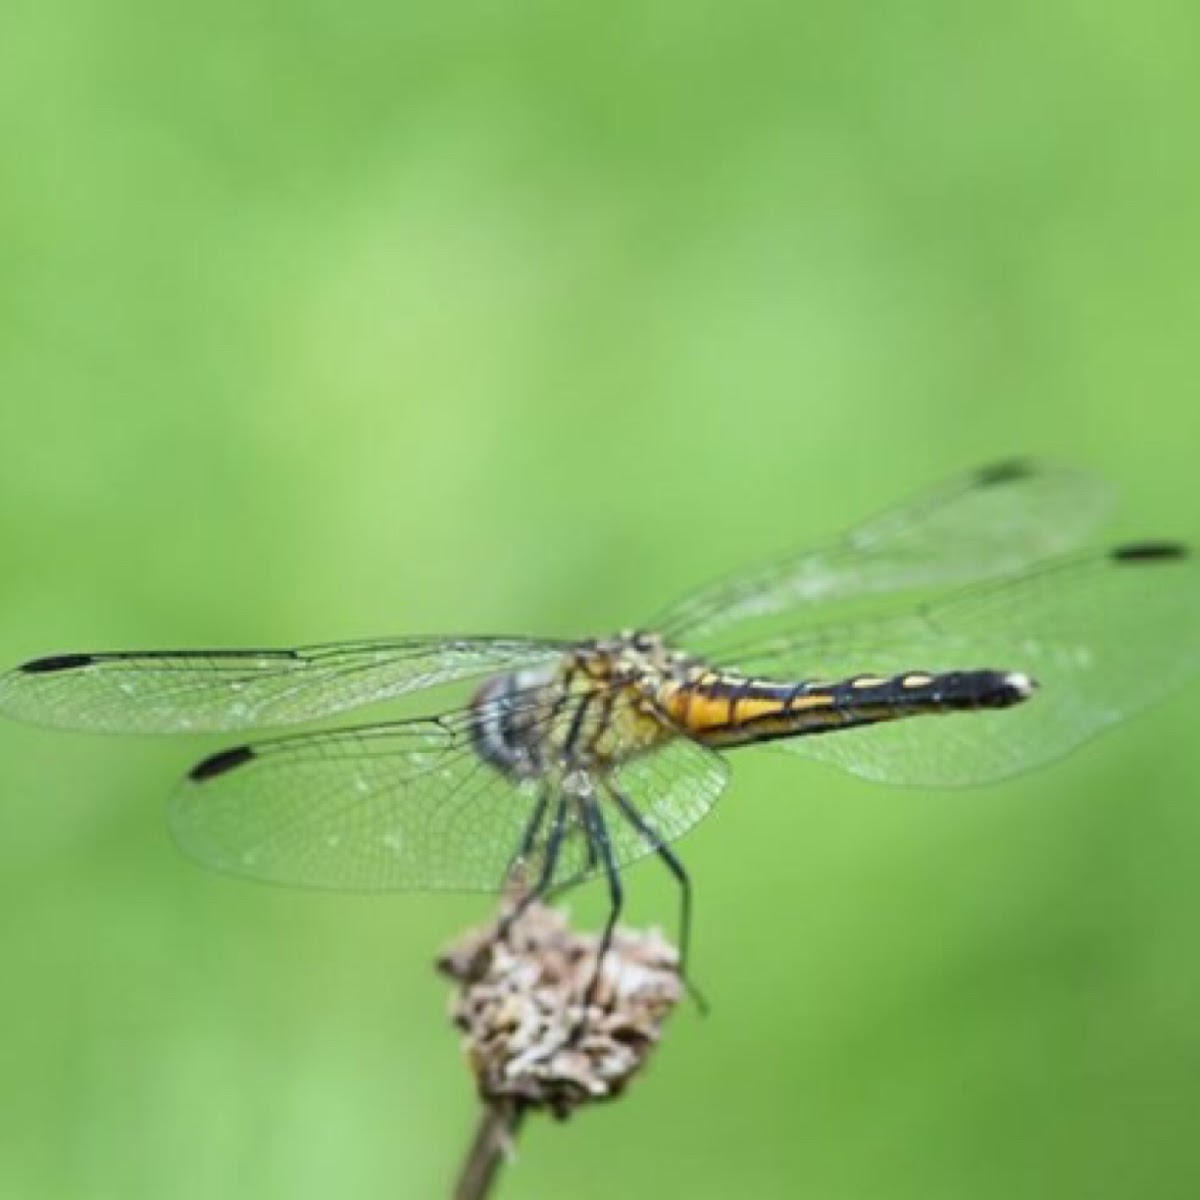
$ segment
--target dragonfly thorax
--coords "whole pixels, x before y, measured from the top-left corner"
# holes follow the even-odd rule
[[[656,702],[666,683],[682,680],[694,667],[693,661],[652,633],[626,632],[607,638],[579,642],[558,662],[492,677],[479,688],[473,701],[472,738],[477,753],[494,767],[513,778],[526,779],[581,769],[608,769],[672,737],[675,730]]]

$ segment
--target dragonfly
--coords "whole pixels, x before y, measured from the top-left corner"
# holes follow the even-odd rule
[[[192,768],[169,802],[169,825],[182,850],[212,868],[276,883],[349,890],[501,890],[519,881],[522,899],[509,913],[595,876],[606,881],[608,903],[596,972],[623,907],[622,868],[657,855],[679,886],[683,977],[692,919],[692,883],[673,845],[710,811],[727,784],[731,752],[764,742],[874,781],[926,787],[972,785],[1002,779],[1056,758],[1181,686],[1200,664],[1200,577],[1184,544],[1145,540],[1084,549],[1112,507],[1108,484],[1083,471],[1054,463],[1011,461],[966,473],[859,525],[838,539],[705,586],[636,629],[594,639],[417,636],[265,650],[64,653],[35,659],[0,677],[0,716],[64,729],[145,734],[218,733],[303,724],[463,680],[477,681],[469,703],[430,715],[245,741],[209,755]]]

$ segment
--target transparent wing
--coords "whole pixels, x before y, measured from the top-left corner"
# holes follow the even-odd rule
[[[684,738],[679,738],[628,764],[619,772],[617,781],[623,794],[637,810],[643,822],[664,843],[674,842],[688,832],[709,813],[728,781],[730,767],[722,756],[708,748]],[[653,843],[630,822],[606,805],[604,810],[606,824],[616,860],[620,864],[630,863],[653,852]]]
[[[582,805],[593,801],[599,807],[615,865],[622,868],[654,853],[658,844],[672,843],[687,833],[709,813],[728,781],[729,769],[721,754],[683,737],[668,741],[623,765],[615,774],[622,796],[637,812],[636,822],[625,815],[612,794],[607,777],[588,777],[576,771],[560,782],[567,813],[565,836],[552,878],[557,886],[573,884],[603,873],[603,862],[598,846],[591,845]],[[537,868],[544,860],[546,843],[543,837],[534,848],[526,872],[528,878],[536,878]]]
[[[1002,778],[1059,756],[1111,725],[1143,709],[1182,684],[1200,668],[1200,571],[1178,548],[1144,546],[1070,557],[1016,578],[982,585],[903,615],[858,625],[827,627],[745,648],[738,661],[745,669],[779,677],[834,679],[856,675],[987,668],[1025,672],[1039,685],[1032,699],[1007,710],[925,716],[786,740],[779,746],[877,781],[931,786],[971,784]]]
[[[216,869],[272,882],[342,890],[497,890],[517,868],[531,882],[541,873],[556,824],[559,847],[550,878],[553,884],[579,881],[598,870],[598,860],[587,839],[580,802],[584,793],[603,795],[597,781],[581,772],[517,783],[493,769],[473,748],[471,728],[479,713],[466,710],[437,718],[292,737],[224,751],[197,766],[172,799],[168,818],[175,838],[185,853]],[[723,761],[712,752],[681,740],[621,772],[631,794],[667,839],[680,836],[710,808],[727,777]],[[652,851],[646,841],[618,830],[615,816],[611,821],[619,862],[629,862]],[[522,705],[502,700],[511,712]]]
[[[187,854],[215,869],[272,882],[342,890],[492,890],[501,887],[543,793],[536,783],[519,784],[498,772],[475,752],[470,734],[475,714],[465,710],[440,717],[289,737],[225,751],[199,764],[180,786],[169,806],[169,824],[179,845]]]
[[[968,582],[1010,573],[1038,560],[1073,550],[1097,527],[1111,508],[1111,492],[1107,484],[1083,472],[1052,464],[1015,462],[994,465],[947,483],[869,521],[827,547],[795,555],[710,586],[683,600],[649,625],[671,638],[694,642],[712,638],[735,625],[797,608],[906,590]]]
[[[339,643],[295,649],[273,650],[71,654],[38,659],[0,677],[0,716],[52,727],[97,732],[148,733],[211,732],[286,725],[321,718],[439,684],[550,660],[562,651],[562,643],[518,638],[419,638]]]

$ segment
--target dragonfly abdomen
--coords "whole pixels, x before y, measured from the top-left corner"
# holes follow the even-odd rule
[[[672,688],[663,703],[673,720],[689,735],[712,746],[732,746],[854,727],[913,716],[1009,707],[1031,697],[1035,683],[1023,673],[985,669],[947,672],[914,671],[892,676],[860,675],[832,683],[803,682],[798,684],[746,679],[715,672]]]

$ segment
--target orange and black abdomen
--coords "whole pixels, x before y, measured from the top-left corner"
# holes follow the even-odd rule
[[[1035,684],[1024,673],[993,670],[972,670],[939,673],[911,672],[889,677],[862,675],[834,683],[787,684],[710,672],[690,681],[666,685],[660,703],[677,726],[697,740],[713,746],[731,746],[849,728],[918,715],[1010,707],[1030,697]]]

